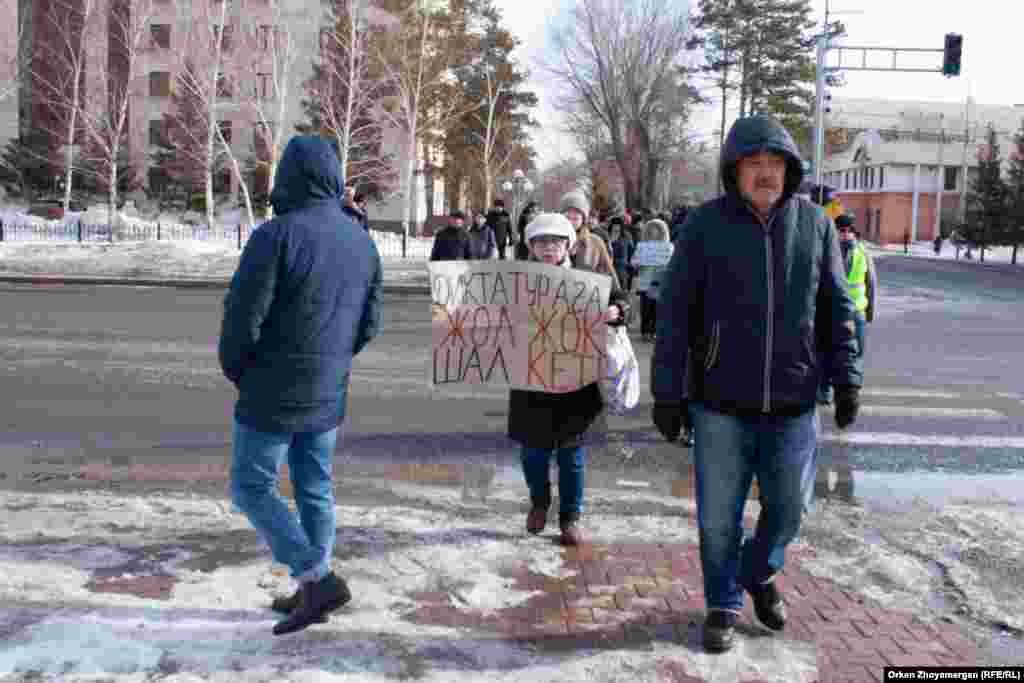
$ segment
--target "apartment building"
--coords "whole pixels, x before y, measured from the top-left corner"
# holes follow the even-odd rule
[[[909,231],[912,240],[930,240],[959,215],[962,195],[970,186],[978,165],[978,154],[986,149],[986,129],[991,124],[996,129],[1004,159],[1008,159],[1012,136],[1024,119],[1024,105],[980,105],[972,100],[959,103],[924,102],[850,98],[835,100],[826,123],[826,156],[823,164],[824,182],[837,189],[843,204],[855,214],[858,230],[869,240],[881,243],[901,243]]]
[[[202,97],[215,102],[216,121],[240,165],[246,170],[251,192],[259,193],[268,187],[269,165],[250,162],[269,158],[270,146],[276,138],[283,146],[305,119],[303,84],[313,75],[313,66],[322,48],[322,32],[332,26],[330,9],[334,0],[17,0],[17,14],[10,26],[24,25],[29,49],[36,53],[41,44],[53,45],[72,32],[71,43],[85,55],[81,84],[97,109],[109,103],[110,83],[129,83],[128,147],[133,166],[141,172],[145,188],[156,192],[162,180],[151,158],[166,134],[164,117],[175,109],[174,90],[183,88],[179,76],[188,67],[201,79]],[[54,91],[55,76],[46,85],[36,78],[27,79],[14,101],[21,132],[35,129],[56,130],[54,110],[45,93]],[[371,209],[371,222],[392,229],[401,224],[404,191]],[[402,130],[387,130],[384,147],[393,154],[396,166],[402,169],[407,155]],[[417,173],[413,190],[417,200],[410,220],[420,226],[428,214],[423,174]],[[229,164],[215,177],[215,193],[234,196],[240,186]],[[443,203],[443,188],[432,187],[434,204]],[[124,42],[130,42],[135,58],[127,60]],[[369,21],[382,20],[373,8],[366,14]],[[117,40],[127,32],[131,41]],[[56,145],[63,145],[64,137],[57,136]],[[69,9],[75,20],[67,21]]]

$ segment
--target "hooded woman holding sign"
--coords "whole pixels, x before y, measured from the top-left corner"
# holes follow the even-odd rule
[[[510,390],[509,437],[522,446],[521,459],[532,505],[526,520],[527,532],[538,535],[546,527],[548,511],[551,504],[550,459],[556,457],[559,469],[559,489],[561,542],[565,545],[577,545],[583,540],[578,523],[582,508],[585,453],[582,437],[595,421],[605,405],[597,382],[567,393],[548,393],[524,390]],[[536,216],[525,229],[525,238],[529,251],[529,260],[566,268],[573,268],[569,255],[576,241],[576,231],[565,216],[547,213]],[[626,295],[613,286],[608,312],[608,326],[621,326],[628,322],[629,307]]]
[[[656,309],[660,284],[667,265],[673,253],[673,245],[669,240],[669,230],[667,224],[658,218],[645,224],[642,234],[643,238],[634,253],[631,265],[638,267],[637,289],[641,300],[641,340],[650,342],[654,342],[656,322]]]

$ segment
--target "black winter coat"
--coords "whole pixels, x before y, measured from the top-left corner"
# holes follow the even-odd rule
[[[429,261],[466,260],[472,258],[468,235],[465,229],[449,225],[439,231],[436,236]]]
[[[493,208],[487,213],[486,220],[486,224],[492,229],[497,245],[501,246],[509,244],[511,239],[511,219],[509,213],[504,209]]]
[[[218,353],[224,376],[239,389],[234,418],[255,430],[272,433],[321,432],[337,427],[345,415],[347,388],[352,360],[380,330],[383,268],[375,244],[366,232],[342,212],[340,201],[343,185],[337,156],[328,143],[318,136],[296,136],[287,145],[278,167],[271,199],[277,217],[256,229],[246,244],[226,296]]]
[[[582,445],[584,435],[591,427],[603,409],[604,404],[597,383],[592,383],[572,392],[559,394],[522,390],[510,390],[508,428],[508,438],[526,447],[537,448],[562,448]],[[628,297],[622,290],[613,289],[609,298],[609,305],[618,304],[622,310],[624,323],[628,324],[630,317]]]

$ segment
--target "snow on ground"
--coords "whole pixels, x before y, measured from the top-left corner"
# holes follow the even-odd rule
[[[658,641],[645,647],[614,650],[584,648],[558,653],[508,641],[482,631],[412,622],[404,618],[416,605],[417,591],[444,591],[459,609],[497,610],[522,603],[531,593],[513,589],[503,569],[524,562],[536,574],[568,576],[557,545],[522,534],[520,518],[478,513],[469,523],[453,509],[424,510],[405,507],[338,507],[339,527],[346,530],[338,545],[357,544],[361,551],[339,563],[356,599],[329,623],[296,636],[275,639],[269,632],[275,617],[265,607],[271,596],[293,589],[281,568],[264,559],[244,561],[229,555],[207,572],[181,566],[205,551],[197,536],[222,545],[248,527],[243,517],[228,510],[224,502],[175,494],[118,497],[98,492],[35,494],[0,492],[0,539],[0,681],[22,681],[32,671],[70,681],[142,681],[157,673],[162,681],[344,681],[369,682],[413,678],[426,681],[542,681],[653,682],[684,673],[723,683],[737,681],[741,667],[759,669],[759,680],[791,683],[815,679],[816,661],[812,645],[769,638],[745,639],[729,658],[707,656],[700,650],[695,630],[687,642]],[[167,550],[159,567],[179,579],[168,599],[158,601],[127,595],[91,592],[84,587],[92,573],[124,569],[127,556],[152,555],[159,549]],[[596,516],[587,520],[594,533],[624,540],[693,540],[693,534],[677,517],[651,518],[645,531]]]
[[[957,260],[957,248],[948,240],[944,240],[939,255],[934,252],[934,243],[930,241],[923,241],[915,242],[910,245],[910,256],[924,258],[947,260]],[[991,247],[985,249],[985,263],[1000,264],[1011,264],[1012,247]],[[904,248],[903,244],[892,244],[881,246],[870,243],[866,243],[872,253],[884,255],[904,255]],[[965,259],[966,249],[962,248],[959,251],[959,259],[967,263],[977,263],[980,255],[979,249],[972,249],[972,260]],[[1019,249],[1017,264],[1024,266],[1024,249]]]

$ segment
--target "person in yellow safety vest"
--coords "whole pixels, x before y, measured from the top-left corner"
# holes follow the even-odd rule
[[[847,275],[849,293],[855,305],[855,335],[857,342],[859,358],[862,363],[865,350],[865,324],[873,322],[877,287],[877,280],[873,261],[858,238],[853,226],[854,220],[849,214],[841,214],[834,221],[839,234],[841,254]],[[826,405],[830,404],[832,399],[832,389],[825,378],[828,373],[823,373],[823,379],[818,391],[818,403]]]

